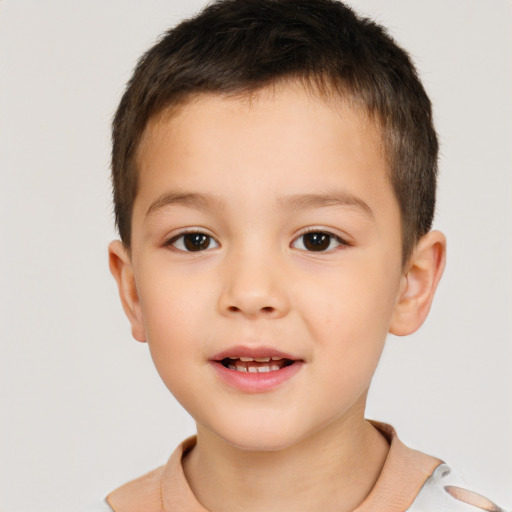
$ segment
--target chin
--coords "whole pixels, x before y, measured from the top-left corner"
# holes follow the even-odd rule
[[[245,425],[240,425],[237,421],[237,424],[233,424],[227,429],[213,429],[215,435],[231,446],[240,450],[251,452],[275,452],[284,450],[298,443],[306,436],[299,433],[291,431],[282,425],[273,426],[269,425],[262,426],[261,424]]]
[[[295,444],[295,441],[286,440],[282,439],[277,436],[273,438],[268,438],[265,436],[258,436],[258,438],[251,438],[225,439],[225,441],[233,447],[246,452],[276,452],[284,450]]]

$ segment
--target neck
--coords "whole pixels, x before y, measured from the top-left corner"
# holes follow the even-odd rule
[[[386,440],[372,425],[365,421],[361,413],[358,417],[338,421],[288,448],[279,451],[263,452],[245,451],[229,445],[205,429],[198,426],[198,444],[183,461],[185,474],[194,494],[207,510],[222,512],[282,511],[284,502],[287,510],[299,512],[325,511],[347,512],[356,508],[366,497],[374,486],[384,463],[389,447]]]

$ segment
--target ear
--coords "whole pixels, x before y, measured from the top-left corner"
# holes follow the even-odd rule
[[[112,274],[117,283],[120,297],[124,311],[131,324],[133,337],[138,341],[145,342],[146,338],[141,307],[130,255],[128,251],[121,241],[117,240],[110,243],[109,248],[109,266]]]
[[[390,325],[389,332],[399,336],[407,335],[416,331],[424,322],[429,312],[438,283],[444,270],[446,259],[446,238],[440,231],[431,231],[422,237],[416,245],[402,278],[400,289]]]

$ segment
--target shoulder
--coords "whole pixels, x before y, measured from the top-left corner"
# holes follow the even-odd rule
[[[379,422],[371,421],[372,425],[383,434],[390,444],[390,450],[380,476],[374,488],[363,505],[357,512],[372,512],[376,510],[389,512],[399,510],[410,512],[506,512],[481,494],[469,488],[462,478],[447,464],[441,460],[408,447],[399,440],[394,429],[390,426]]]
[[[109,507],[105,512],[160,512],[164,510],[191,510],[193,504],[196,510],[200,510],[186,481],[181,462],[183,456],[196,445],[196,437],[192,436],[181,443],[175,450],[166,464],[138,478],[127,483],[110,493],[105,500]],[[163,498],[170,495],[174,497],[172,507]],[[100,509],[94,512],[104,512]]]
[[[158,468],[140,477],[125,484],[112,492],[107,496],[106,501],[110,507],[103,509],[108,512],[140,512],[140,506],[144,503],[144,512],[160,512],[162,507],[161,494],[161,482],[164,466]]]
[[[426,512],[439,511],[462,512],[476,512],[479,510],[490,512],[505,512],[505,510],[477,492],[470,490],[464,482],[458,475],[449,465],[442,463],[435,470],[422,487],[416,498],[407,512]]]

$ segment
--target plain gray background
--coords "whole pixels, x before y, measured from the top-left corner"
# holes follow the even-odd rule
[[[116,486],[164,463],[178,442],[195,431],[193,422],[168,393],[152,366],[146,346],[133,341],[107,267],[107,243],[114,237],[109,184],[109,122],[137,58],[162,31],[203,6],[201,0],[87,0],[0,0],[0,512],[81,512]],[[405,443],[447,460],[473,485],[504,506],[512,507],[512,100],[512,3],[508,0],[350,0],[353,6],[383,23],[414,58],[435,107],[435,115],[442,146],[438,212],[435,226],[448,234],[448,265],[429,319],[418,333],[408,338],[390,338],[370,394],[368,416],[394,424]]]

